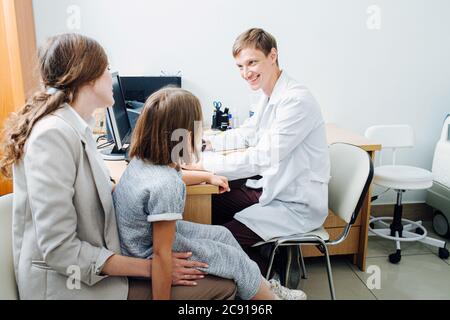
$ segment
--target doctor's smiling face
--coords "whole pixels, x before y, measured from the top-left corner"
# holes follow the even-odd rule
[[[278,79],[280,70],[277,63],[278,53],[276,49],[272,48],[271,52],[267,56],[260,50],[253,48],[245,48],[235,57],[236,63],[240,71],[242,78],[248,82],[252,90],[258,90],[262,89],[266,95],[270,96],[277,79]]]

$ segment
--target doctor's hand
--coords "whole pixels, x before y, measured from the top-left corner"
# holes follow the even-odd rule
[[[231,190],[228,183],[228,179],[226,177],[215,175],[211,175],[208,180],[207,182],[212,185],[218,186],[219,188],[219,194],[225,193],[226,192],[230,192]]]
[[[196,286],[197,284],[195,280],[202,279],[208,274],[195,268],[208,268],[207,264],[195,261],[186,260],[192,256],[192,253],[180,253],[172,252],[172,284],[175,286]]]
[[[211,151],[213,150],[211,141],[207,139],[203,139],[202,142],[202,151]]]

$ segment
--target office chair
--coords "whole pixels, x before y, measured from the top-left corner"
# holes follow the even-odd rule
[[[328,198],[329,209],[336,215],[347,223],[342,234],[336,240],[331,240],[328,233],[323,226],[311,232],[304,234],[300,234],[272,239],[266,242],[260,242],[254,246],[272,243],[272,248],[269,265],[266,278],[270,276],[274,258],[278,248],[283,246],[296,247],[303,245],[315,245],[325,256],[330,293],[333,300],[336,299],[331,267],[328,250],[328,246],[337,245],[343,242],[348,235],[352,226],[355,222],[368,192],[373,176],[373,167],[371,159],[367,152],[360,148],[349,144],[342,143],[338,143],[330,145],[331,174],[331,179],[329,183],[329,200]],[[300,256],[304,273],[303,257]]]
[[[397,149],[406,148],[410,148],[414,146],[414,133],[412,127],[408,125],[381,125],[369,127],[366,131],[365,136],[370,139],[382,144],[383,149],[392,149],[393,160],[391,165],[382,165],[381,153],[380,156],[380,165],[375,170],[373,183],[388,189],[393,189],[397,194],[397,200],[395,205],[393,217],[383,217],[371,218],[369,226],[370,235],[376,235],[388,240],[392,240],[396,242],[396,252],[388,256],[391,263],[399,263],[401,259],[401,248],[400,241],[410,242],[417,241],[431,245],[439,248],[439,257],[442,259],[447,259],[449,255],[445,242],[440,240],[434,239],[427,236],[427,231],[422,225],[422,221],[415,222],[402,218],[402,195],[408,190],[423,190],[428,189],[432,186],[433,178],[431,171],[416,167],[399,165],[396,164],[396,153]],[[375,224],[381,224],[384,228],[375,229]],[[385,220],[392,221],[390,225]]]
[[[0,271],[0,300],[17,300],[19,299],[15,277],[15,274],[13,262],[12,241],[12,211],[13,195],[11,194],[0,197]]]

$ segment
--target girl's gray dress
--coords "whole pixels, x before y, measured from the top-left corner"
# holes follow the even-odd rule
[[[137,159],[133,159],[128,166],[114,192],[114,199],[121,246],[122,254],[135,257],[148,258],[152,257],[152,223],[160,221],[176,221],[176,235],[173,246],[173,252],[192,252],[192,260],[203,262],[210,266],[206,269],[201,269],[209,274],[229,279],[234,279],[237,285],[238,296],[246,300],[252,298],[258,290],[262,280],[259,268],[244,252],[229,230],[224,227],[198,224],[181,220],[185,202],[186,189],[181,177],[181,173],[167,166],[160,166],[149,164]]]

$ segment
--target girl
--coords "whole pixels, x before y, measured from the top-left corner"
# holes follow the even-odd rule
[[[41,79],[44,86],[17,114],[13,114],[5,127],[1,153],[0,168],[5,176],[14,176],[13,246],[16,279],[21,299],[114,299],[141,298],[137,281],[129,281],[128,277],[151,278],[152,260],[125,257],[120,254],[120,246],[112,198],[112,186],[108,172],[97,150],[90,127],[95,108],[105,108],[113,105],[112,79],[108,69],[108,61],[105,51],[95,40],[76,34],[64,34],[50,39],[39,55],[39,66]],[[232,297],[235,287],[230,280],[214,280],[208,284],[202,280],[194,290],[174,290],[173,295],[182,299],[202,298],[207,299]],[[175,284],[193,285],[191,281],[203,276],[191,267],[204,265],[197,262],[184,260],[185,254],[181,253],[168,258],[178,268],[174,269],[173,280]]]
[[[172,263],[170,257],[171,250],[178,251],[192,251],[194,259],[200,259],[208,264],[207,273],[234,280],[237,285],[237,295],[243,299],[292,299],[297,300],[307,298],[302,291],[285,289],[276,281],[267,282],[261,275],[257,264],[248,257],[228,230],[224,227],[198,224],[182,221],[186,193],[185,184],[195,184],[203,181],[220,183],[223,192],[229,188],[226,179],[204,172],[181,172],[179,165],[195,161],[199,153],[198,147],[201,141],[201,129],[202,114],[199,100],[189,92],[174,88],[166,88],[156,93],[149,98],[137,123],[133,136],[130,153],[132,159],[115,190],[114,197],[122,251],[125,255],[143,258],[153,257],[152,280],[152,288],[154,299],[170,299],[171,275]]]

